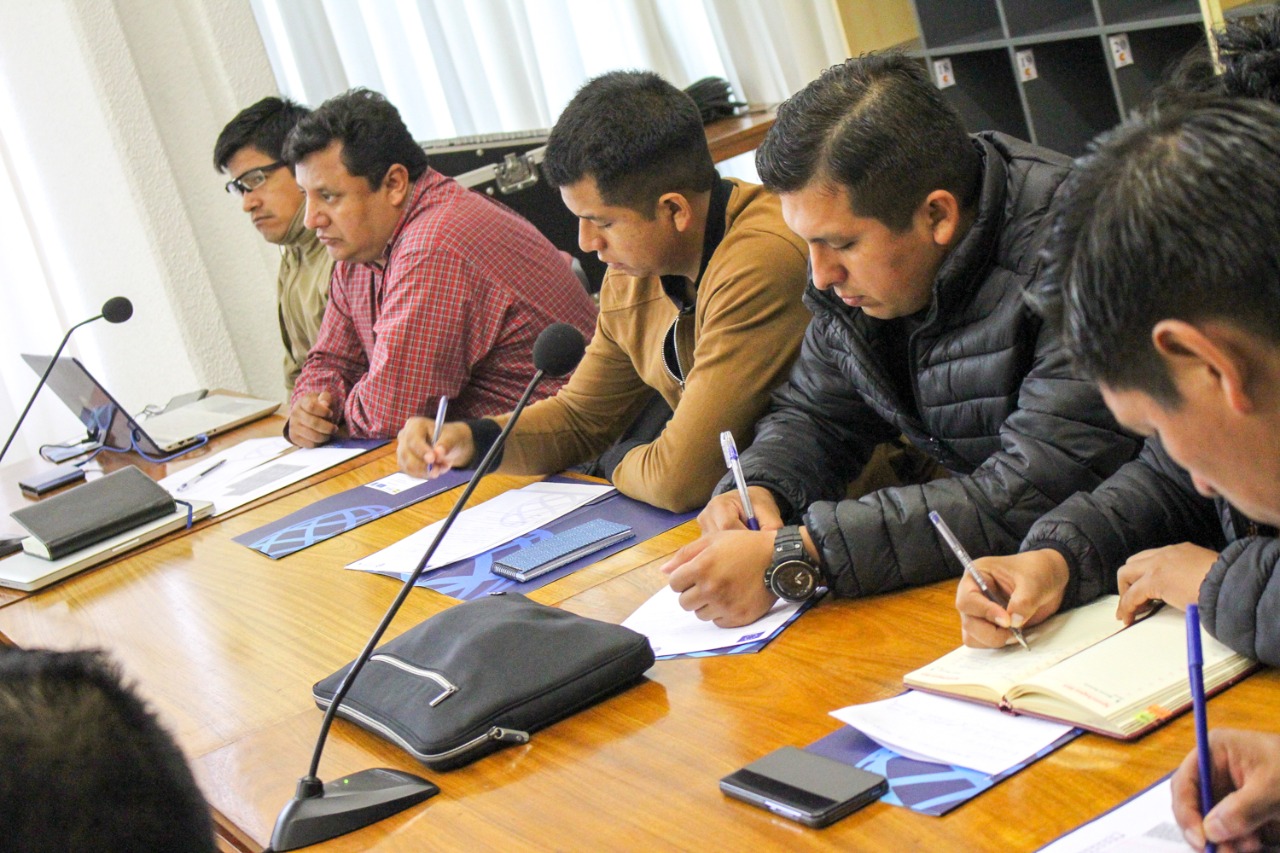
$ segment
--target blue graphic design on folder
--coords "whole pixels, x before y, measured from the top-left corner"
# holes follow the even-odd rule
[[[673,513],[653,507],[615,492],[606,497],[572,511],[540,528],[471,559],[464,560],[429,571],[416,584],[461,600],[471,600],[491,593],[512,590],[527,593],[661,533],[695,517],[696,513]],[[497,560],[524,547],[544,540],[559,532],[596,518],[607,519],[633,527],[634,537],[615,543],[536,578],[522,583],[493,574],[492,567]],[[552,477],[552,481],[575,482],[569,479]],[[408,574],[394,575],[404,580]]]
[[[805,750],[882,775],[889,781],[890,791],[880,801],[893,805],[904,806],[920,813],[940,816],[1064,745],[1082,733],[1082,729],[1073,729],[1026,760],[992,776],[972,769],[908,758],[882,746],[852,727],[846,726],[807,746]]]
[[[378,485],[390,478],[359,486],[321,500],[303,509],[237,537],[233,540],[273,559],[284,557],[396,511],[466,483],[473,472],[469,470],[451,470],[438,478],[401,490],[388,491]]]

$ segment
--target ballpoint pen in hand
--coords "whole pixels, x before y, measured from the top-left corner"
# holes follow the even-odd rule
[[[448,406],[448,398],[442,394],[439,399],[436,417],[435,419],[432,440],[432,449],[439,442],[442,429],[444,425]],[[427,469],[428,476],[430,474],[433,466],[429,463]]]
[[[1003,608],[1007,608],[1009,602],[989,586],[974,565],[971,558],[945,522],[936,511],[929,511],[929,518],[943,539],[959,560],[967,573],[987,599]],[[1030,650],[1021,630],[1010,626],[1010,631],[1024,649]]]
[[[743,508],[747,527],[752,530],[759,530],[759,524],[756,518],[747,488],[732,433],[727,430],[719,434],[726,465],[733,475]]]
[[[176,488],[176,491],[184,491],[206,477],[228,461],[224,458],[205,469],[189,480],[186,481]]]
[[[1206,700],[1203,681],[1203,661],[1198,604],[1188,604],[1185,617],[1187,637],[1189,684],[1192,698],[1198,760],[1199,789],[1202,819],[1214,806],[1211,779],[1213,770],[1208,738]],[[1209,841],[1204,848],[1207,853],[1214,853],[1216,845]]]

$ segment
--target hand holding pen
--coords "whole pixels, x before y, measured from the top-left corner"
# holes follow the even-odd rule
[[[1008,608],[1008,601],[996,590],[992,589],[974,565],[971,558],[945,522],[936,511],[930,511],[929,518],[943,539],[961,563],[965,571],[986,598],[1000,607]],[[1010,626],[1010,632],[1023,648],[1029,650],[1029,647],[1021,630]]]
[[[441,395],[438,402],[438,406],[434,424],[431,446],[433,448],[439,443],[447,412],[448,400],[447,396]],[[429,463],[426,470],[429,478],[433,466]]]
[[[746,525],[750,530],[757,531],[761,529],[754,511],[739,459],[735,443],[731,432],[727,430],[720,434],[721,445],[727,467],[732,472],[742,505]]]

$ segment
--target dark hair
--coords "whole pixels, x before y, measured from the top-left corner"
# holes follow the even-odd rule
[[[276,97],[267,97],[239,112],[222,130],[215,144],[213,159],[216,171],[226,171],[228,162],[244,147],[253,146],[274,160],[281,160],[285,141],[289,133],[300,120],[310,114],[310,109],[288,99]]]
[[[1197,44],[1170,69],[1152,94],[1151,103],[1164,104],[1183,97],[1216,94],[1258,98],[1280,104],[1280,4],[1267,12],[1256,16],[1229,20],[1214,36],[1222,69],[1220,75],[1206,43]]]
[[[140,700],[122,685],[120,672],[101,652],[0,649],[0,847],[36,853],[71,850],[106,850],[136,853],[143,851],[211,851],[215,850],[210,812],[178,747]]]
[[[817,181],[845,187],[856,215],[874,217],[896,232],[908,228],[913,214],[929,193],[941,188],[952,193],[965,210],[976,204],[982,169],[980,156],[956,112],[947,104],[917,61],[897,52],[867,54],[826,69],[819,78],[784,102],[756,154],[757,169],[766,187],[778,193],[795,192]]]
[[[1148,105],[1164,105],[1190,96],[1194,97],[1208,95],[1224,94],[1223,77],[1218,71],[1207,44],[1202,42],[1194,46],[1166,71],[1158,85],[1154,88],[1148,101]]]
[[[378,189],[391,166],[399,164],[407,168],[410,180],[417,180],[427,169],[427,155],[414,140],[396,108],[382,94],[361,88],[355,88],[328,100],[294,127],[285,143],[283,159],[293,167],[308,155],[324,149],[336,141],[342,143],[342,162],[351,175],[365,178],[372,189]]]
[[[716,174],[698,109],[692,98],[652,72],[614,71],[588,81],[564,109],[548,139],[542,170],[548,181],[557,187],[575,183],[587,176],[594,178],[602,199],[609,205],[625,206],[651,217],[658,198],[666,192],[697,193],[711,190]]]
[[[1032,301],[1050,320],[1061,323],[1068,350],[1085,374],[1113,388],[1143,391],[1169,408],[1179,403],[1176,389],[1151,341],[1151,329],[1162,319],[1227,322],[1269,341],[1280,343],[1280,240],[1280,107],[1256,99],[1220,96],[1185,99],[1137,116],[1095,141],[1063,188],[1061,206],[1046,247],[1047,271]]]
[[[1280,104],[1280,6],[1276,6],[1265,13],[1249,18],[1231,19],[1224,29],[1215,34],[1220,62],[1223,66],[1222,87],[1227,94],[1258,98]]]

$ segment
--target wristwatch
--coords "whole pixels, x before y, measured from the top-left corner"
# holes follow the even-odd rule
[[[821,582],[821,576],[817,568],[808,557],[800,532],[800,527],[787,525],[776,532],[772,563],[764,575],[764,583],[771,593],[785,601],[796,602],[805,601],[813,596]]]

